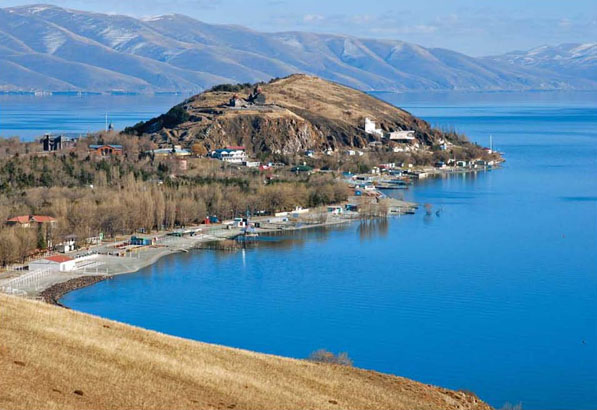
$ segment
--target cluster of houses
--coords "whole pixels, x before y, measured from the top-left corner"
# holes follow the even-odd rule
[[[46,134],[40,139],[40,143],[44,152],[56,152],[75,148],[80,138],[61,135],[54,136],[50,134]],[[124,155],[123,146],[115,144],[92,144],[88,146],[88,151],[90,155],[96,155],[102,157]]]
[[[33,229],[40,230],[44,236],[47,248],[62,253],[67,253],[75,250],[76,248],[77,237],[74,235],[68,235],[64,237],[63,241],[55,245],[53,244],[51,239],[52,237],[51,232],[57,223],[57,219],[51,216],[43,215],[19,215],[8,219],[4,222],[9,226],[14,226],[26,229]],[[103,239],[103,235],[101,233],[97,236],[86,238],[85,242],[89,245],[94,245],[100,243]]]

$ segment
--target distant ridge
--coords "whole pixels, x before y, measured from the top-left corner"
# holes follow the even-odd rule
[[[33,5],[0,9],[0,92],[124,92],[141,93],[174,92],[197,93],[215,84],[263,81],[296,73],[307,73],[367,91],[448,90],[484,91],[489,90],[510,90],[597,89],[595,62],[595,45],[566,45],[551,48],[570,52],[569,64],[565,64],[551,52],[542,53],[542,60],[531,64],[521,51],[496,57],[474,58],[446,49],[430,49],[396,40],[361,39],[344,35],[332,35],[301,32],[263,33],[238,26],[208,24],[177,14],[144,19],[71,10],[49,5]]]

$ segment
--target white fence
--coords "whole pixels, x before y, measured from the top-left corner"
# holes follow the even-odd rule
[[[29,272],[18,277],[11,279],[0,284],[0,290],[6,293],[17,294],[22,294],[26,293],[23,288],[27,289],[40,290],[43,286],[43,281],[54,273],[51,269],[43,269]]]

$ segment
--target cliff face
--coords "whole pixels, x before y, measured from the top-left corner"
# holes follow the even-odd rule
[[[150,134],[154,141],[160,143],[181,143],[188,146],[200,141],[209,150],[229,145],[243,145],[252,153],[275,153],[290,154],[309,149],[318,150],[348,147],[363,148],[380,137],[366,133],[364,127],[366,117],[374,120],[379,128],[386,132],[404,130],[415,130],[415,137],[420,146],[429,146],[448,137],[436,130],[432,130],[428,123],[413,116],[407,112],[360,91],[308,75],[294,75],[255,87],[247,85],[231,91],[208,91],[190,98],[172,110],[172,119],[162,116],[151,120],[135,129],[138,134]]]

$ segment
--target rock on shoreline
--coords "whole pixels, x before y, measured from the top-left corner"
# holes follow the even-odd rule
[[[66,308],[67,307],[58,302],[65,294],[74,290],[86,287],[92,285],[108,278],[110,276],[102,275],[97,275],[95,276],[85,276],[72,279],[65,282],[59,283],[51,286],[40,293],[40,296],[44,302]]]

